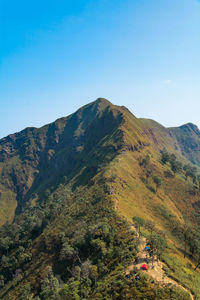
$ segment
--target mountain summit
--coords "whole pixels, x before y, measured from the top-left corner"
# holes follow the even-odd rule
[[[95,172],[102,158],[106,163],[107,152],[105,148],[109,147],[114,156],[118,147],[120,147],[120,133],[117,129],[122,121],[122,115],[109,101],[101,98],[81,108],[76,112],[68,117],[62,118],[41,128],[28,128],[18,133],[10,135],[0,140],[0,160],[1,164],[0,173],[0,202],[4,210],[0,218],[0,223],[13,219],[14,213],[20,213],[23,207],[29,202],[35,203],[39,197],[43,197],[46,190],[60,182],[64,176],[68,182],[73,179],[74,185],[78,185],[81,180],[88,182]]]
[[[165,262],[168,274],[197,295],[200,282],[199,273],[193,270],[198,260],[192,241],[198,239],[192,228],[199,228],[200,221],[199,216],[200,183],[199,179],[200,153],[200,133],[198,128],[190,123],[177,128],[167,128],[152,120],[136,118],[126,107],[114,105],[104,98],[99,98],[95,101],[84,106],[72,114],[40,128],[27,128],[18,133],[10,135],[0,140],[0,219],[1,227],[0,238],[1,244],[0,281],[0,299],[111,299],[139,299],[143,296],[151,295],[153,299],[167,299],[169,287],[155,283],[144,277],[139,283],[125,278],[123,272],[138,255],[138,239],[131,228],[133,217],[139,218],[142,224],[150,224],[144,233],[151,236],[151,230],[156,230],[158,236],[162,230],[169,249],[162,253],[162,258]],[[187,299],[187,292],[173,290],[175,295]],[[187,226],[194,236],[185,238],[184,231]],[[178,271],[184,266],[188,270],[186,275]],[[159,290],[160,298],[155,298]],[[182,257],[184,251],[184,263]]]
[[[15,213],[18,215],[28,202],[34,203],[41,197],[43,197],[46,190],[60,182],[61,178],[65,177],[68,182],[73,182],[74,186],[85,183],[88,183],[97,172],[99,164],[106,164],[124,149],[128,149],[137,150],[143,147],[152,147],[158,151],[165,147],[173,151],[178,150],[181,154],[192,162],[200,165],[200,133],[198,127],[190,123],[177,128],[171,128],[167,129],[154,121],[142,119],[138,119],[125,107],[116,106],[104,98],[98,98],[96,101],[84,106],[68,117],[61,118],[50,124],[38,129],[33,127],[27,128],[18,133],[10,135],[0,140],[0,160],[1,164],[0,173],[0,204],[3,208],[3,212],[0,216],[0,224],[13,219]]]

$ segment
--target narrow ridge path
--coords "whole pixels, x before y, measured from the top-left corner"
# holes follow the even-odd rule
[[[137,263],[135,262],[128,267],[126,273],[127,274],[129,274],[136,266],[136,268],[141,269],[142,264],[147,263],[150,265],[147,271],[144,271],[151,277],[158,282],[162,284],[171,284],[176,285],[176,286],[181,288],[182,289],[190,295],[191,300],[196,300],[190,291],[179,284],[174,280],[166,276],[166,275],[163,269],[164,263],[158,260],[154,261],[154,267],[152,270],[151,265],[152,264],[149,264],[149,260],[147,252],[145,250],[146,242],[146,238],[144,237],[142,237],[139,244],[138,261]],[[131,226],[131,230],[132,230],[136,231],[134,227],[135,226]]]

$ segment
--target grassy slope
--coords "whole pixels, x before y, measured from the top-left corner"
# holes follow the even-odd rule
[[[170,267],[168,271],[173,278],[177,278],[188,288],[197,293],[198,285],[200,286],[200,276],[198,271],[194,272],[188,264],[193,262],[186,260],[179,249],[181,245],[177,238],[172,234],[170,226],[171,220],[169,216],[173,214],[176,221],[182,223],[185,216],[195,225],[193,217],[194,211],[192,204],[200,198],[198,192],[194,197],[188,192],[191,187],[179,174],[174,178],[165,178],[162,173],[170,167],[162,165],[159,161],[159,150],[165,147],[171,152],[176,153],[183,161],[187,161],[181,154],[179,145],[175,137],[161,125],[153,121],[135,118],[126,108],[114,106],[105,100],[101,100],[82,108],[75,114],[44,127],[38,130],[36,135],[38,139],[36,144],[33,139],[28,139],[31,150],[28,154],[35,155],[34,148],[40,146],[42,155],[40,161],[39,167],[34,165],[29,173],[40,172],[40,176],[32,181],[30,176],[30,185],[32,189],[29,197],[39,191],[43,191],[48,187],[55,188],[52,183],[59,174],[59,181],[64,174],[67,183],[71,182],[74,187],[91,183],[98,183],[102,179],[102,174],[110,188],[110,193],[119,214],[126,217],[130,221],[136,215],[148,219],[152,219],[157,227],[164,230],[167,234],[170,246],[169,251],[170,255],[166,253],[165,259]],[[153,193],[147,186],[156,187],[151,178],[147,185],[141,179],[145,171],[138,163],[148,154],[151,158],[150,163],[153,174],[161,177],[163,182],[157,193]],[[28,271],[33,280],[37,274],[44,272],[46,265],[51,261],[51,257],[42,253],[39,259],[37,254],[35,260]],[[80,162],[67,170],[67,165],[70,161],[65,158],[69,157]],[[55,169],[55,165],[66,160],[65,173],[62,172],[62,168]],[[76,148],[75,156],[70,157],[72,148],[67,149],[63,146],[72,145]],[[48,232],[57,230],[59,220],[54,227],[52,223]],[[179,266],[185,270],[184,274],[178,271]],[[38,246],[33,246],[33,251],[38,251]],[[59,140],[60,149],[55,140]],[[75,139],[79,143],[73,144]],[[41,181],[42,185],[37,184]]]
[[[34,128],[28,128],[23,131],[0,140],[0,191],[1,195],[0,200],[0,226],[7,220],[12,221],[16,209],[18,215],[28,202],[35,203],[35,199],[42,199],[47,192],[52,192],[62,180],[70,182],[73,178],[74,187],[79,185],[88,183],[93,176],[98,172],[98,161],[104,160],[104,165],[116,155],[121,142],[121,132],[117,130],[122,119],[120,112],[115,109],[110,102],[104,99],[98,99],[98,100],[83,107],[73,114],[68,117],[60,119],[50,124],[38,129]]]
[[[179,249],[184,247],[173,233],[170,224],[172,220],[170,214],[178,223],[183,224],[185,219],[195,225],[195,221],[194,217],[195,211],[193,204],[199,200],[200,196],[198,192],[194,195],[190,194],[192,184],[189,180],[188,183],[181,175],[177,175],[173,178],[165,178],[164,171],[168,170],[170,166],[164,166],[159,162],[160,156],[159,150],[166,147],[169,152],[174,152],[184,163],[186,160],[181,154],[175,138],[169,134],[168,130],[159,124],[153,121],[143,119],[135,121],[135,117],[126,112],[125,116],[125,121],[123,127],[125,142],[124,150],[111,164],[106,175],[108,179],[114,174],[115,180],[110,183],[110,186],[117,211],[131,222],[133,216],[139,216],[147,220],[152,220],[158,228],[166,232],[169,243],[169,251],[165,255],[165,261],[169,264],[168,274],[184,285],[193,292],[196,296],[199,295],[200,275],[199,271],[194,272],[194,264],[186,258],[183,258],[183,253]],[[150,167],[152,170],[152,175],[156,175],[162,178],[162,185],[155,194],[146,185],[157,188],[150,177],[147,185],[141,179],[145,170],[138,164],[147,154],[150,155]],[[137,149],[137,151],[133,151],[130,146],[133,148],[138,138],[145,145]],[[136,127],[138,132],[135,133]],[[140,137],[137,136],[139,131]]]
[[[191,162],[200,166],[200,132],[197,126],[191,123],[189,123],[184,125],[177,128],[169,128],[169,132],[176,137],[177,140],[180,145],[181,152],[188,158]]]

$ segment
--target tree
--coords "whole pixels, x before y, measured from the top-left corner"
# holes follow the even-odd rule
[[[141,163],[141,167],[142,166],[146,168],[150,161],[150,156],[148,155],[146,155],[143,159]]]
[[[0,241],[0,250],[2,254],[4,254],[8,255],[10,244],[11,246],[11,241],[9,236],[8,236],[4,238],[1,238]]]
[[[150,246],[150,251],[149,253],[152,259],[152,269],[154,266],[154,261],[155,257],[159,258],[163,252],[167,245],[165,239],[161,236],[157,234],[154,233],[149,237],[148,242]]]
[[[186,178],[187,180],[188,176],[189,178],[190,176],[193,181],[194,183],[196,180],[196,178],[197,168],[193,166],[189,165],[191,164],[186,164],[188,165],[185,165],[183,169],[184,169]]]
[[[43,300],[54,299],[58,293],[59,287],[59,283],[56,277],[55,278],[51,267],[49,266],[47,270],[47,274],[45,278],[41,281],[41,290],[40,295]]]
[[[169,156],[169,159],[170,163],[176,161],[176,155],[173,153],[172,152]]]
[[[59,259],[62,260],[67,260],[71,259],[74,255],[75,253],[75,249],[69,245],[69,243],[68,242],[64,242],[61,249]]]
[[[60,293],[62,298],[62,299],[75,300],[80,300],[79,292],[80,282],[80,281],[75,280],[77,281],[73,281],[68,284],[64,284],[62,288]]]
[[[151,220],[147,220],[145,225],[146,229],[150,232],[150,236],[152,236],[152,234],[155,230],[155,226],[153,222]]]
[[[94,248],[96,251],[102,253],[100,254],[104,256],[105,255],[107,251],[106,244],[102,239],[98,238],[96,239],[92,239],[90,243]]]
[[[154,175],[153,180],[156,185],[156,189],[158,189],[162,184],[162,180],[159,176],[155,176]]]
[[[90,268],[90,277],[94,282],[95,287],[96,285],[96,284],[98,276],[98,269],[96,265],[91,265]]]
[[[145,225],[145,220],[143,218],[135,216],[134,218],[133,216],[133,221],[135,226],[139,233],[139,237],[141,234],[141,227]]]
[[[21,295],[20,295],[19,299],[22,300],[29,300],[33,298],[33,294],[31,293],[31,289],[30,284],[27,284],[23,286]]]
[[[161,152],[161,162],[164,164],[166,164],[169,160],[170,157],[168,152],[165,147]]]
[[[82,278],[88,278],[90,273],[90,268],[92,264],[90,260],[86,260],[86,261],[82,263],[81,268],[81,274]]]
[[[183,166],[181,162],[176,160],[176,158],[174,161],[174,159],[170,161],[172,171],[175,173],[181,173],[183,168]]]

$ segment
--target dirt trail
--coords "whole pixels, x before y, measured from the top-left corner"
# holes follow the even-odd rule
[[[149,256],[147,251],[145,251],[146,242],[146,238],[142,237],[140,241],[139,248],[138,257],[138,261],[136,264],[135,262],[128,267],[126,273],[127,274],[129,274],[131,270],[133,270],[134,267],[138,267],[136,268],[141,269],[142,264],[146,263],[149,267],[147,271],[144,271],[155,280],[160,283],[165,284],[170,284],[170,283],[179,287],[185,291],[189,294],[192,300],[194,300],[194,297],[189,290],[180,285],[174,280],[166,276],[166,275],[163,269],[164,263],[158,260],[154,261],[154,268],[150,267],[152,266],[151,260],[150,262]],[[135,229],[132,225],[131,229],[135,231]]]

